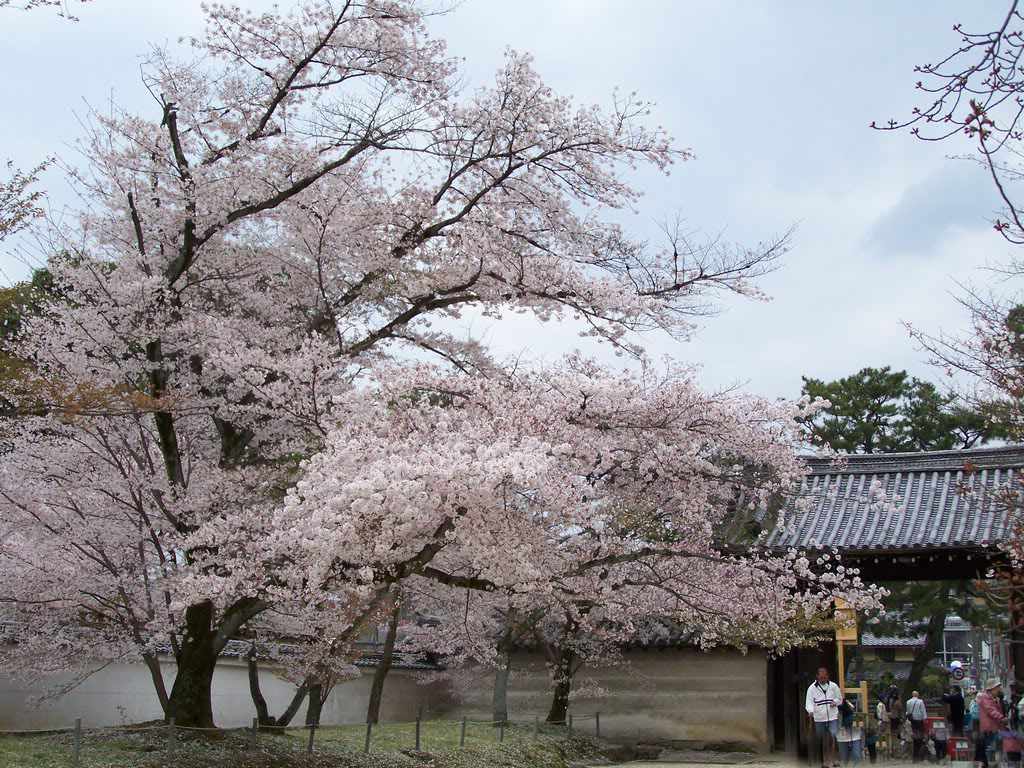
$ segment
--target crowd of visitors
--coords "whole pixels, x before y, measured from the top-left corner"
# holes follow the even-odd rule
[[[829,680],[828,669],[820,668],[806,695],[805,708],[811,733],[811,758],[824,768],[835,767],[865,760],[876,763],[879,755],[904,761],[949,764],[952,756],[949,740],[957,736],[960,744],[965,736],[971,746],[971,768],[1021,768],[1021,741],[1024,736],[1024,699],[1017,691],[1004,692],[999,679],[990,678],[981,690],[969,689],[966,698],[960,686],[954,686],[941,696],[940,711],[930,718],[927,704],[917,690],[904,702],[896,685],[881,695],[869,715],[858,715],[837,684]]]

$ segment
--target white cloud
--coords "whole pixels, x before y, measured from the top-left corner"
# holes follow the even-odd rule
[[[585,101],[605,100],[614,85],[634,89],[658,104],[653,118],[698,155],[666,178],[648,172],[637,177],[646,194],[642,213],[629,223],[649,233],[653,220],[682,206],[691,224],[749,243],[801,222],[785,268],[763,281],[774,300],[768,304],[729,300],[727,314],[707,322],[699,338],[687,346],[652,338],[651,351],[701,362],[709,386],[749,380],[749,389],[768,395],[796,395],[802,373],[840,377],[864,365],[891,365],[930,375],[899,322],[906,319],[930,328],[959,325],[963,317],[946,293],[953,277],[964,279],[979,263],[1002,260],[1006,246],[989,228],[975,199],[961,209],[957,204],[956,175],[944,155],[966,147],[925,145],[904,134],[880,134],[867,128],[871,120],[907,114],[915,99],[913,64],[932,60],[958,42],[950,27],[959,20],[983,30],[1002,10],[995,5],[936,2],[928,6],[875,2],[841,5],[802,1],[782,4],[653,0],[626,5],[608,0],[518,0],[514,3],[469,0],[432,26],[465,61],[472,84],[489,81],[507,45],[534,53],[539,70],[555,88]],[[138,80],[138,60],[151,43],[161,44],[202,29],[198,0],[106,0],[81,7],[81,22],[73,25],[46,13],[0,13],[0,103],[12,105],[0,122],[0,152],[26,167],[73,141],[81,132],[73,112],[86,100],[99,107],[111,96],[130,109],[156,110]],[[553,354],[577,344],[572,326],[539,329],[528,319],[514,317],[488,329],[492,342],[503,350]],[[50,177],[55,204],[70,202],[58,180]],[[0,255],[0,267],[17,277],[25,268]],[[917,250],[915,258],[895,258],[896,251]]]

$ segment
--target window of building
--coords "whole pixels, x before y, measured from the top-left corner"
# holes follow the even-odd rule
[[[970,632],[962,629],[945,629],[943,640],[943,650],[937,654],[941,659],[944,666],[948,666],[953,660],[957,660],[970,663],[973,659],[973,650],[970,644]]]

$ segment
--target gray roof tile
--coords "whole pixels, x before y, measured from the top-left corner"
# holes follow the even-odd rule
[[[907,637],[891,637],[889,636],[883,637],[866,632],[860,636],[859,645],[863,647],[882,647],[886,648],[909,647],[918,647],[924,645],[925,639],[923,635],[919,635]]]
[[[849,456],[843,464],[814,460],[801,492],[815,499],[808,511],[790,518],[784,528],[771,532],[766,543],[773,548],[795,547],[802,549],[836,548],[848,552],[906,551],[955,546],[990,548],[1006,536],[1007,514],[999,493],[1008,488],[1021,488],[1024,469],[1024,444],[1004,447],[951,451]],[[872,482],[880,482],[888,498],[898,503],[899,509],[880,509],[867,498]]]

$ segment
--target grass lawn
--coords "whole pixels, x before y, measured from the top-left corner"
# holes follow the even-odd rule
[[[569,762],[594,759],[597,745],[593,738],[577,733],[569,740],[563,728],[543,727],[535,742],[532,725],[507,725],[504,743],[498,744],[498,729],[488,724],[468,723],[464,750],[459,748],[460,722],[423,722],[420,753],[415,751],[414,724],[374,726],[370,754],[364,754],[365,725],[325,727],[317,730],[314,754],[306,754],[308,731],[295,729],[280,735],[259,734],[258,749],[253,751],[249,732],[225,731],[211,737],[179,731],[172,768],[481,768],[565,768]],[[159,768],[168,764],[165,758],[166,734],[162,731],[121,728],[82,732],[81,768]],[[68,768],[70,764],[72,734],[0,735],[0,765],[4,768]]]

